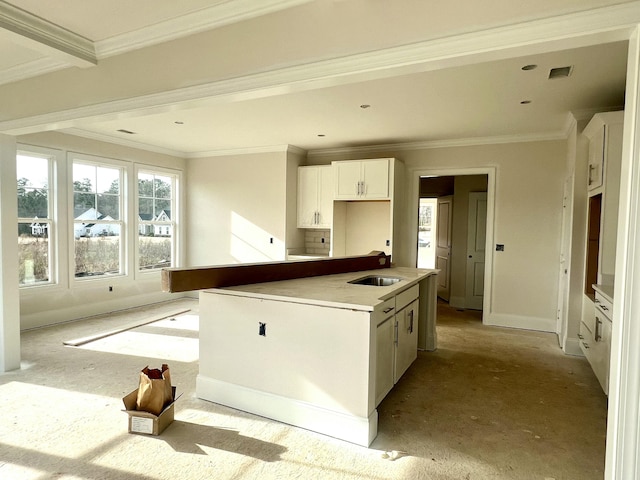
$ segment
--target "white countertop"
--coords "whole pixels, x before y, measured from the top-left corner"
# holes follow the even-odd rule
[[[614,290],[614,286],[609,284],[605,285],[606,284],[593,284],[592,286],[595,290],[601,294],[611,303],[613,303]]]
[[[437,274],[438,270],[403,267],[394,267],[381,269],[301,278],[281,281],[251,284],[204,290],[204,294],[210,293],[241,296],[318,305],[337,308],[346,308],[369,311],[373,311],[378,304],[431,275]],[[399,282],[389,286],[377,286],[350,284],[349,281],[361,278],[370,275],[377,275],[401,278]]]

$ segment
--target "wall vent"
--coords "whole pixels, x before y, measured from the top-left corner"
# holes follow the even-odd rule
[[[572,72],[573,66],[566,66],[564,67],[552,68],[549,72],[549,74],[548,79],[561,78],[569,77]]]

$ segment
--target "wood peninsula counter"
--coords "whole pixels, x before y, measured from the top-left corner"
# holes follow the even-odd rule
[[[417,349],[435,350],[436,270],[397,267],[201,290],[200,295],[200,366],[195,393],[200,398],[369,447],[377,433],[377,406],[417,356]],[[348,282],[372,275],[399,278],[398,282],[387,286],[363,285]]]

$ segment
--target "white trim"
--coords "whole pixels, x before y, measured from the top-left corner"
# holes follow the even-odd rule
[[[60,131],[63,133],[75,136],[89,139],[128,147],[176,157],[185,158],[185,152],[178,151],[171,149],[134,141],[126,138],[117,137],[101,133],[87,131],[80,128],[68,128]]]
[[[580,347],[580,341],[576,338],[567,338],[564,344],[564,348],[563,350],[565,354],[575,356],[580,356],[585,357]]]
[[[0,131],[12,135],[21,135],[47,130],[73,127],[78,119],[99,121],[112,119],[116,116],[160,113],[175,109],[177,104],[182,108],[211,105],[272,96],[395,76],[518,56],[543,51],[590,45],[617,40],[627,40],[630,25],[640,21],[640,1],[546,19],[501,27],[369,52],[298,65],[157,93],[111,101],[0,122]]]
[[[640,302],[638,297],[640,290],[640,75],[640,24],[630,37],[625,100],[624,126],[617,238],[616,272],[613,308],[614,314],[612,331],[606,452],[605,465],[605,479],[610,480],[638,478],[639,473],[638,450],[640,443],[639,406],[640,402],[640,379],[637,374],[640,367]]]
[[[57,71],[68,67],[68,64],[54,59],[44,57],[35,60],[7,68],[0,71],[0,85],[18,81],[37,76]]]
[[[97,59],[93,42],[88,39],[44,19],[12,5],[6,2],[0,2],[0,29],[12,32],[11,39],[29,48],[51,56],[59,58],[71,65],[81,67],[93,66],[97,64]]]
[[[507,135],[483,137],[476,137],[442,140],[412,142],[393,144],[387,144],[356,147],[334,148],[310,150],[307,155],[311,158],[317,156],[326,157],[331,156],[335,156],[339,157],[355,153],[360,155],[381,154],[390,150],[396,151],[405,151],[446,148],[472,146],[491,145],[513,143],[566,140],[567,136],[565,129],[555,132],[524,134]]]
[[[490,313],[488,314],[483,314],[483,323],[486,325],[512,328],[532,330],[552,333],[556,333],[556,318],[546,318],[526,316],[511,314],[506,314]]]
[[[418,219],[418,208],[420,193],[420,177],[435,176],[480,175],[488,175],[487,192],[486,244],[484,282],[483,311],[483,323],[485,316],[492,313],[493,301],[493,275],[494,253],[492,246],[494,244],[496,184],[497,166],[485,166],[483,167],[449,168],[422,168],[412,169],[409,174],[412,179],[411,194],[409,201],[409,219]],[[417,221],[409,221],[409,238],[418,238],[418,228]],[[417,265],[417,252],[411,248],[408,265]]]
[[[306,150],[292,145],[282,144],[284,145],[276,145],[257,147],[253,147],[230,149],[191,153],[184,153],[184,157],[188,159],[195,158],[202,158],[228,156],[253,154],[268,153],[288,153],[288,152],[302,155],[306,154]]]
[[[313,431],[363,446],[368,447],[377,435],[378,417],[378,412],[374,409],[373,413],[367,418],[347,414],[322,408],[302,401],[217,380],[199,374],[196,379],[196,394],[199,398],[240,410]]]
[[[261,0],[257,2],[253,0],[229,0],[177,17],[173,18],[130,32],[96,42],[96,51],[99,59],[107,58],[134,50],[177,39],[232,24],[300,5],[308,2],[311,0]]]

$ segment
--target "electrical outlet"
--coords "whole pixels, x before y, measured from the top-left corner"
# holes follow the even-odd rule
[[[109,292],[113,292],[113,286],[109,286],[108,289]]]
[[[504,251],[504,244],[496,244],[496,251]]]

